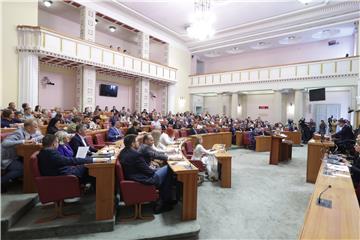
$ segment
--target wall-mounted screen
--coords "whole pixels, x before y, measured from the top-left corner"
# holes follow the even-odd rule
[[[114,85],[100,84],[100,96],[117,97],[118,87],[119,86]]]
[[[309,90],[309,100],[310,102],[315,101],[322,101],[326,99],[325,94],[325,88],[320,88],[322,89],[317,89]]]

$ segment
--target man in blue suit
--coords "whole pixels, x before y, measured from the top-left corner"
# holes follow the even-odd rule
[[[37,157],[39,169],[42,176],[49,176],[70,175],[74,175],[78,177],[82,183],[86,183],[92,181],[91,176],[89,178],[87,168],[83,165],[95,162],[103,162],[107,159],[103,158],[84,158],[66,157],[60,154],[57,150],[59,144],[56,136],[51,134],[47,134],[42,141],[43,147],[40,151]]]
[[[116,121],[115,125],[109,129],[108,134],[108,139],[109,141],[114,142],[123,138],[124,135],[121,129],[120,130],[121,125],[120,121]]]
[[[77,153],[79,147],[89,147],[89,150],[88,155],[91,155],[93,151],[94,152],[97,152],[97,149],[94,148],[89,145],[85,138],[87,129],[85,125],[81,124],[80,124],[76,126],[76,134],[72,138],[69,143],[69,144],[72,149],[75,157]]]
[[[139,144],[137,140],[137,136],[133,134],[129,134],[124,138],[124,142],[125,148],[120,152],[119,159],[123,169],[126,180],[131,180],[145,184],[150,185],[155,185],[160,191],[160,199],[155,209],[155,213],[158,213],[170,210],[172,209],[172,196],[171,192],[172,184],[172,178],[170,169],[166,166],[155,170],[149,167],[143,156],[136,150],[139,148]]]

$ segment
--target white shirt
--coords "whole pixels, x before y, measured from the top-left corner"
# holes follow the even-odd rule
[[[174,144],[174,143],[173,139],[170,138],[168,134],[164,133],[162,133],[159,140],[159,143],[163,144],[165,146],[169,145]]]
[[[82,136],[78,134],[78,135],[81,139],[84,146],[88,146],[85,140],[85,137]]]
[[[193,155],[191,159],[194,160],[201,160],[202,156],[205,155],[214,154],[214,152],[209,151],[211,150],[207,150],[200,144],[198,144],[195,148],[193,152]]]
[[[161,129],[161,125],[160,120],[156,120],[158,121],[153,121],[151,122],[151,126],[152,126],[156,129]]]

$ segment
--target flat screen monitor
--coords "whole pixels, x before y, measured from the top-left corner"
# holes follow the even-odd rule
[[[319,88],[321,89],[317,89],[309,90],[309,98],[310,102],[315,101],[322,101],[326,99],[325,94],[325,88]]]
[[[100,96],[117,97],[118,87],[119,86],[114,85],[100,84]]]

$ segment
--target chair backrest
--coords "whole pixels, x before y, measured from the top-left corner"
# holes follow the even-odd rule
[[[105,133],[99,133],[95,134],[95,136],[96,144],[101,145],[105,145]]]
[[[188,135],[186,130],[185,129],[181,129],[183,130],[180,130],[180,137],[187,137]]]
[[[245,132],[243,135],[243,144],[246,145],[250,145],[250,133],[249,132]]]
[[[190,154],[194,153],[193,152],[193,146],[192,141],[187,141],[185,144],[186,152]]]
[[[38,164],[38,160],[37,156],[39,152],[38,150],[37,152],[33,153],[30,159],[31,164],[31,168],[34,178],[39,177],[41,176]]]
[[[92,135],[86,135],[85,138],[88,144],[92,147],[94,147],[94,143]]]
[[[120,182],[125,180],[123,170],[121,165],[120,160],[117,159],[116,161],[115,170],[117,179],[119,183],[120,183]]]
[[[176,129],[174,129],[174,139],[178,139],[180,135],[178,130]]]
[[[207,132],[209,133],[213,133],[214,131],[214,129],[212,128],[206,128]]]

